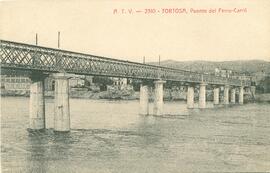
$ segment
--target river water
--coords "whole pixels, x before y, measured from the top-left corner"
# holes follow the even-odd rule
[[[108,173],[112,172],[119,173],[136,172],[140,173],[175,172],[221,172],[270,171],[270,104],[264,103],[252,103],[241,106],[224,107],[214,108],[209,102],[208,109],[202,110],[196,109],[187,111],[185,102],[165,102],[164,108],[165,116],[159,117],[138,115],[139,101],[119,101],[97,100],[70,99],[71,123],[72,132],[64,134],[53,133],[53,99],[46,99],[46,125],[48,129],[44,132],[28,132],[28,109],[29,98],[22,98],[6,97],[1,99],[1,156],[2,172],[31,172],[36,173],[43,172],[53,173],[58,172],[62,173],[75,172],[82,173],[86,172],[101,173]],[[150,111],[154,105],[150,103]]]

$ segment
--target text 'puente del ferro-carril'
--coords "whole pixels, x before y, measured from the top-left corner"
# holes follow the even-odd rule
[[[214,75],[194,72],[152,65],[132,62],[79,53],[63,50],[26,44],[8,41],[0,40],[0,57],[1,69],[16,71],[27,71],[31,80],[30,91],[30,112],[29,118],[30,124],[29,128],[34,130],[45,129],[45,110],[44,87],[44,79],[49,75],[53,76],[55,81],[54,114],[54,131],[70,131],[70,116],[69,93],[69,78],[75,75],[81,75],[102,76],[128,78],[137,79],[141,80],[140,93],[140,114],[145,115],[149,115],[149,94],[150,84],[154,83],[154,106],[153,115],[159,116],[163,114],[163,86],[166,81],[171,81],[176,82],[182,86],[186,86],[187,90],[187,107],[191,109],[194,108],[194,88],[199,86],[199,100],[198,107],[202,109],[206,108],[206,85],[213,87],[213,101],[215,105],[219,105],[220,87],[224,88],[223,100],[222,104],[226,105],[231,104],[236,104],[237,99],[239,104],[243,104],[244,100],[244,89],[249,89],[253,90],[251,85],[251,81],[234,78],[219,77]]]

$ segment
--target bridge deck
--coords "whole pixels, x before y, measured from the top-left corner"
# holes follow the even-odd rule
[[[64,50],[38,46],[14,42],[2,40],[0,40],[0,58],[1,68],[5,69],[22,70],[31,71],[35,70],[52,73],[57,72],[64,72],[82,75],[97,75],[115,77],[122,77],[140,79],[147,79],[156,80],[160,79],[174,81],[197,83],[205,82],[209,84],[225,85],[227,84],[235,86],[249,86],[251,82],[237,79],[219,77],[212,75],[170,68],[126,61],[86,54],[73,52]]]

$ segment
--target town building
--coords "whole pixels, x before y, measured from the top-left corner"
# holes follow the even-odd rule
[[[117,78],[113,77],[112,79],[113,81],[113,85],[117,87],[118,87],[118,89],[122,90],[124,89],[128,89],[126,88],[131,89],[132,87],[132,85],[129,85],[132,83],[132,79],[124,78]]]
[[[31,79],[27,76],[21,75],[1,75],[1,89],[10,90],[15,90],[26,91],[30,90]],[[73,78],[69,79],[69,86],[72,87],[81,87],[85,85],[85,79],[83,78]],[[46,91],[53,91],[54,89],[55,82],[53,77],[49,76],[50,77],[45,78],[44,82],[44,86]],[[90,83],[92,83],[92,79],[93,78],[89,77],[87,78]]]
[[[31,79],[30,81],[29,77],[25,76],[6,75],[1,75],[1,89],[10,90],[28,90],[30,89],[30,85]]]
[[[215,76],[226,77],[228,78],[231,77],[233,72],[232,71],[232,70],[227,69],[215,68]]]

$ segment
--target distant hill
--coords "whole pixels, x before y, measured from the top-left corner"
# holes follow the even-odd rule
[[[182,61],[168,60],[164,60],[166,61],[161,61],[161,66],[163,66],[180,69],[201,72],[201,71],[208,72],[212,73],[217,67],[224,69],[228,69],[236,72],[245,73],[250,73],[259,72],[263,71],[267,73],[270,73],[270,62],[265,61],[261,60],[254,60],[234,61],[225,61],[221,62],[207,61]],[[148,64],[157,65],[158,65],[158,62],[151,62]]]

